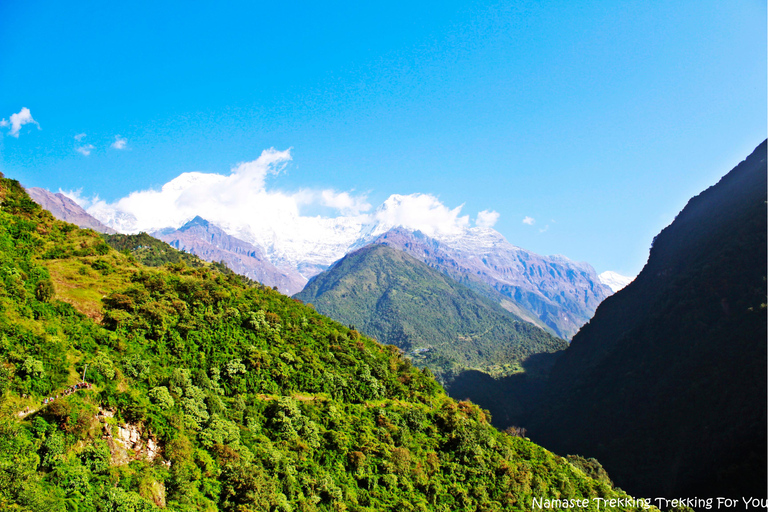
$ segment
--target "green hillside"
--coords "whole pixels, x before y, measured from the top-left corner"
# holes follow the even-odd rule
[[[566,342],[518,318],[491,301],[403,252],[384,245],[373,244],[346,256],[327,271],[317,276],[295,297],[314,305],[318,311],[342,323],[352,325],[382,342],[400,347],[420,366],[426,366],[443,380],[465,369],[477,369],[493,375],[511,374],[522,371],[521,361],[533,354],[562,350],[568,346]]]
[[[520,437],[501,433],[489,426],[487,414],[475,405],[449,399],[427,371],[418,370],[394,348],[381,345],[272,290],[243,284],[239,279],[207,267],[193,268],[181,263],[151,269],[109,247],[98,234],[55,220],[28,198],[18,182],[1,179],[0,187],[0,510],[57,511],[229,511],[530,510],[532,499],[623,498],[622,504],[590,500],[590,510],[629,510],[624,492],[611,489],[589,464],[557,456]],[[74,390],[84,371],[90,387]]]

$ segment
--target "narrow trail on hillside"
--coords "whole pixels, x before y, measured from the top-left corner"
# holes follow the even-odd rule
[[[39,408],[35,409],[28,406],[23,410],[18,412],[17,416],[22,419],[29,415],[39,411],[46,407],[55,401],[70,395],[78,391],[92,388],[92,384],[85,382],[80,382],[80,383],[70,386],[61,392],[43,399]]]

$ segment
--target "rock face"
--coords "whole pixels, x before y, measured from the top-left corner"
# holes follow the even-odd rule
[[[632,283],[602,303],[593,318],[576,336],[551,370],[549,383],[527,427],[531,438],[560,454],[574,453],[599,459],[619,487],[642,496],[741,496],[766,497],[766,382],[767,376],[766,319],[766,142],[716,184],[690,200],[674,221],[655,238],[646,266]]]
[[[161,455],[162,450],[154,438],[150,436],[145,439],[145,428],[140,424],[126,423],[122,425],[116,425],[114,419],[114,411],[100,408],[96,418],[103,425],[104,437],[109,443],[111,454],[111,465],[128,464],[131,460],[144,459],[151,462]]]
[[[142,437],[142,431],[140,426],[131,424],[123,424],[125,425],[113,427],[114,434],[113,439],[121,443],[122,451],[126,452],[126,456],[123,457],[117,454],[118,450],[115,450],[114,460],[117,465],[124,459],[128,460],[127,452],[130,451],[137,457],[144,458],[149,461],[153,461],[158,456],[159,448],[156,442],[151,438],[146,440],[146,444]]]
[[[177,249],[187,251],[207,261],[222,261],[233,271],[271,287],[275,286],[284,294],[291,295],[301,290],[306,282],[305,278],[295,270],[278,268],[268,260],[261,249],[228,234],[215,225],[198,216],[185,224],[177,230],[156,232],[152,235]]]
[[[163,461],[161,457],[162,451],[156,440],[151,437],[144,439],[145,430],[141,424],[128,423],[121,425],[116,425],[106,419],[115,417],[113,412],[101,409],[97,418],[104,423],[105,438],[110,449],[111,457],[110,465],[117,466],[127,464],[135,460],[145,460],[150,463],[154,462],[159,458],[161,464],[170,467],[170,461]],[[143,497],[150,499],[159,507],[164,508],[166,504],[166,489],[164,481],[153,479],[146,483],[142,493]]]
[[[541,256],[512,245],[494,230],[485,228],[471,228],[459,236],[451,237],[431,238],[421,233],[395,228],[377,238],[375,242],[400,249],[458,281],[498,300],[506,309],[534,323],[541,323],[563,338],[569,339],[591,318],[599,303],[613,292],[601,283],[595,271],[589,264],[575,262],[561,256]]]
[[[30,197],[37,203],[45,209],[52,213],[56,218],[76,225],[82,228],[89,228],[101,233],[114,234],[118,232],[107,226],[89,214],[75,202],[64,195],[60,193],[52,193],[42,188],[34,187],[26,190]]]

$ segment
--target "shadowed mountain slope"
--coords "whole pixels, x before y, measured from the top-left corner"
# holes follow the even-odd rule
[[[766,145],[764,141],[750,156],[714,185],[689,201],[676,219],[655,238],[646,266],[631,284],[601,304],[591,322],[584,326],[552,369],[546,394],[529,424],[530,437],[558,452],[599,458],[618,486],[641,495],[687,496],[766,496]]]

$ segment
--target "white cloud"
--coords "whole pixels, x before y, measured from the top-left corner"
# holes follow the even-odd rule
[[[535,223],[535,219],[529,216],[526,216],[522,221],[522,223],[529,225],[534,225]]]
[[[18,138],[21,127],[26,124],[35,124],[40,130],[40,125],[32,118],[30,110],[24,106],[19,112],[11,115],[10,118],[10,122],[3,120],[0,126],[6,127],[10,124],[11,128],[8,135]]]
[[[80,133],[74,136],[74,138],[75,140],[79,142],[84,138],[86,137],[86,133]]]
[[[462,205],[451,209],[429,194],[393,195],[373,212],[365,194],[348,191],[302,189],[295,191],[284,191],[268,186],[267,178],[279,174],[291,160],[291,151],[265,150],[256,160],[236,164],[228,174],[193,172],[181,174],[158,189],[136,191],[114,202],[83,198],[80,191],[70,192],[72,198],[87,205],[87,211],[106,224],[122,232],[133,233],[141,231],[151,232],[168,227],[177,228],[198,215],[219,226],[231,235],[262,247],[272,262],[279,265],[292,265],[299,261],[309,261],[325,266],[343,256],[350,247],[362,239],[368,240],[396,226],[420,231],[429,236],[446,235],[459,235],[470,226],[469,215],[461,215]],[[303,214],[301,210],[316,211],[317,206],[332,208],[338,212],[337,216]],[[488,224],[499,215],[494,212],[487,212],[478,216]]]
[[[476,219],[475,224],[478,227],[487,228],[491,228],[499,220],[500,214],[495,211],[484,210],[479,212]]]
[[[3,118],[3,119],[0,120],[0,127],[5,127],[9,126],[9,121]]]
[[[87,145],[80,146],[75,148],[75,150],[85,156],[89,156],[91,153],[91,151],[96,148],[94,146],[90,144],[85,144]]]
[[[544,228],[539,229],[539,232],[542,233],[546,232],[548,230],[549,226],[549,224],[548,224],[544,226]]]
[[[127,143],[127,139],[119,135],[115,135],[115,140],[111,145],[111,147],[118,150],[122,150],[126,148]]]
[[[372,220],[381,224],[380,230],[398,226],[420,231],[429,236],[440,234],[450,235],[459,233],[469,225],[469,215],[459,216],[463,204],[451,210],[440,202],[435,196],[419,193],[404,196],[396,194],[391,196],[374,212]]]
[[[91,199],[84,197],[82,193],[82,188],[75,190],[64,190],[60,188],[57,193],[60,193],[73,201],[83,208],[86,209],[94,203],[100,201],[97,195],[92,197]]]
[[[363,212],[370,210],[371,206],[366,200],[365,195],[356,197],[347,192],[338,192],[329,189],[321,191],[320,196],[323,206],[331,207],[339,211],[344,215],[357,215]]]
[[[116,229],[130,232],[149,231],[165,227],[178,227],[197,214],[219,225],[239,226],[265,223],[273,217],[298,216],[298,202],[289,195],[279,192],[267,192],[265,188],[266,175],[277,174],[291,159],[290,150],[282,151],[270,149],[264,151],[257,160],[237,164],[228,175],[194,172],[184,173],[162,186],[160,190],[137,191],[113,203],[98,201],[91,205],[89,212],[101,220],[114,223]]]

